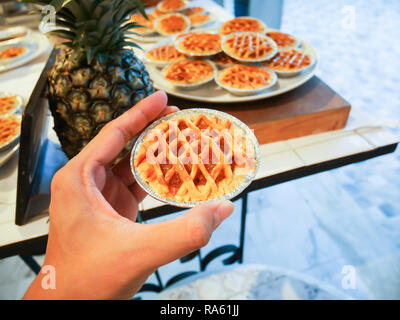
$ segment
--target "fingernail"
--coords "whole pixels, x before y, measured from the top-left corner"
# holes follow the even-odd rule
[[[228,217],[233,213],[234,207],[233,203],[231,201],[227,200],[223,200],[219,202],[218,201],[218,205],[215,210],[214,215],[214,230]]]

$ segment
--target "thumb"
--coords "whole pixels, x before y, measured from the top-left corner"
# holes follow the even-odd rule
[[[154,224],[142,225],[141,242],[145,247],[148,254],[147,261],[150,265],[147,267],[154,268],[169,263],[198,249],[206,245],[210,239],[213,232],[221,223],[225,219],[232,214],[234,207],[232,202],[225,200],[223,201],[206,203],[193,208],[183,215],[175,219],[168,221]]]

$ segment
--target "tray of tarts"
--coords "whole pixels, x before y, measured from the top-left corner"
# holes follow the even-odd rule
[[[204,202],[225,199],[231,199],[242,192],[249,185],[256,175],[260,160],[259,144],[252,131],[243,123],[239,120],[226,113],[209,109],[186,109],[163,117],[146,128],[138,138],[132,150],[131,157],[131,170],[138,184],[150,195],[156,199],[166,203],[180,207],[192,207]]]
[[[161,71],[157,69],[157,63],[148,64],[148,70],[156,88],[161,89],[172,95],[186,99],[205,102],[222,103],[232,103],[259,100],[279,95],[294,89],[305,83],[314,76],[318,60],[317,53],[306,41],[301,40],[290,34],[268,28],[259,20],[248,17],[239,17],[223,23],[219,29],[206,29],[182,33],[166,39],[165,42],[159,42],[156,47],[167,44],[174,45],[176,50],[169,48],[176,58],[176,51],[185,54],[177,59],[181,60],[165,62]],[[212,77],[211,66],[205,67],[210,63],[217,70]],[[197,67],[201,68],[196,72]]]

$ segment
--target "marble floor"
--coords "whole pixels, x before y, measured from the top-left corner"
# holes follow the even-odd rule
[[[249,199],[244,258],[244,264],[263,264],[270,267],[283,268],[312,277],[327,284],[356,299],[400,299],[400,150],[395,153],[251,193]],[[400,2],[396,0],[352,0],[285,0],[281,29],[307,40],[318,51],[320,60],[318,75],[352,104],[351,116],[348,125],[377,124],[385,126],[400,136],[400,59],[400,42],[394,40],[399,37],[400,23]],[[32,272],[16,257],[0,260],[0,299],[20,299],[33,277]],[[204,249],[204,254],[222,244],[238,242],[240,214],[240,199],[234,214],[224,223]],[[160,269],[161,278],[166,279],[182,271],[197,270],[197,262],[184,263],[174,262]],[[343,285],[349,269],[355,272],[354,286]],[[224,269],[220,258],[210,264],[207,270],[216,271]],[[142,298],[154,298],[153,294],[143,294]]]

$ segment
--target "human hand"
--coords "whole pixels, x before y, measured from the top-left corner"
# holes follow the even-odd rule
[[[151,224],[140,224],[135,222],[139,203],[143,200],[146,194],[135,181],[130,170],[129,155],[112,169],[110,166],[129,140],[146,127],[148,123],[165,114],[176,111],[177,107],[168,107],[166,93],[157,92],[140,102],[121,116],[107,124],[93,140],[75,157],[55,174],[51,187],[50,220],[49,235],[44,265],[53,266],[56,273],[54,289],[46,289],[41,285],[45,274],[40,273],[25,294],[24,299],[116,299],[131,298],[141,287],[149,276],[160,266],[166,264],[194,251],[207,244],[213,232],[233,211],[233,204],[229,201],[213,202],[195,207],[176,219],[164,222]]]

